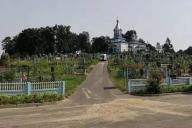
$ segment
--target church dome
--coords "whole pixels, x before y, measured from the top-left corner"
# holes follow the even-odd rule
[[[119,25],[119,20],[117,18],[117,22],[115,27],[114,30],[119,31],[117,30],[121,30],[120,23]]]
[[[117,39],[122,39],[122,30],[119,23],[119,20],[117,19],[115,28],[114,29],[114,38]]]

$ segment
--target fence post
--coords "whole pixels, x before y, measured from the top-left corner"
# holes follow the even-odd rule
[[[60,90],[61,95],[64,96],[65,94],[65,81],[62,81],[61,87]]]
[[[171,84],[172,86],[172,81],[171,77],[169,77],[168,82],[169,87]]]
[[[192,85],[192,78],[190,76],[189,81],[189,85]]]
[[[26,89],[26,91],[27,95],[31,95],[32,88],[31,83],[32,82],[27,82]]]
[[[128,93],[131,94],[131,80],[128,80]]]

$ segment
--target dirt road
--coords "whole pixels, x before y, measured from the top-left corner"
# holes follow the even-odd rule
[[[79,104],[77,105],[84,104],[89,104],[102,103],[113,100],[116,96],[117,95],[122,95],[122,94],[119,90],[115,89],[113,85],[108,76],[107,69],[107,64],[106,62],[102,62],[97,65],[88,77],[77,90],[70,98],[70,101],[74,103],[72,104]]]
[[[99,63],[90,74],[86,80],[69,99],[67,99],[54,105],[48,105],[36,107],[14,108],[0,109],[0,128],[130,128],[187,128],[192,127],[192,95],[174,95],[170,96],[150,97],[135,97],[124,94],[114,88],[111,82],[108,77],[106,63]]]

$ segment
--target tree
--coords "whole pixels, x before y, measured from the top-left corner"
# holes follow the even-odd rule
[[[40,53],[40,49],[37,49],[42,45],[41,41],[42,43],[42,39],[40,39],[39,30],[37,29],[33,29],[33,28],[31,29],[27,29],[22,31],[18,36],[16,40],[16,42],[15,47],[17,51],[15,52],[19,53],[20,56],[31,55],[38,53],[38,50]]]
[[[150,44],[148,43],[147,42],[146,46],[149,51],[152,52],[156,51],[156,48]]]
[[[126,40],[128,42],[132,41],[136,39],[137,39],[137,32],[134,30],[129,30],[131,31],[127,31],[124,36],[123,34],[123,36]]]
[[[5,49],[5,52],[10,54],[10,55],[14,54],[16,49],[15,48],[15,40],[12,40],[11,37],[5,37],[2,41],[2,47],[4,51]],[[16,37],[15,36],[15,38],[16,38]]]
[[[0,61],[2,65],[9,66],[10,64],[10,57],[8,53],[2,53]]]
[[[57,25],[53,27],[55,38],[54,43],[52,47],[53,47],[53,46],[57,48],[55,48],[57,53],[66,53],[75,52],[73,51],[77,50],[77,41],[78,35],[74,33],[73,34],[70,30],[71,27],[69,26]]]
[[[189,47],[185,50],[184,51],[185,54],[192,55],[192,47],[191,46]]]
[[[29,56],[33,55],[50,54],[58,54],[69,53],[73,53],[78,50],[81,50],[89,53],[91,45],[89,41],[89,33],[85,32],[78,34],[71,32],[70,28],[72,28],[70,26],[56,25],[52,27],[51,27],[31,28],[25,29],[12,39],[10,38],[12,37],[7,37],[2,41],[2,45],[4,50],[11,55],[15,55],[24,56],[29,55]]]
[[[192,73],[192,64],[190,64],[189,67],[189,73]]]
[[[79,40],[78,45],[78,49],[82,51],[89,52],[90,52],[90,48],[91,46],[89,40],[89,33],[87,32],[83,32],[79,34],[78,37],[78,42]]]
[[[44,27],[46,28],[42,28],[38,29],[37,33],[35,34],[38,34],[36,41],[37,42],[32,43],[34,44],[33,46],[36,52],[33,54],[52,54],[56,53],[56,44],[54,36],[54,31],[52,27]],[[39,41],[37,40],[40,39]]]
[[[184,52],[184,51],[180,49],[180,50],[176,52],[179,54],[183,54]]]
[[[102,37],[97,37],[93,38],[92,43],[93,41],[92,46],[92,51],[96,53],[99,52],[104,53],[108,52],[110,47],[109,47],[111,42],[109,37],[108,37],[100,36]]]
[[[165,43],[162,48],[164,49],[162,50],[166,53],[174,53],[175,52],[172,44],[171,45],[171,40],[168,38],[167,38]]]

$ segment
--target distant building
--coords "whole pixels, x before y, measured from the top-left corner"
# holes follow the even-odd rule
[[[134,40],[133,40],[129,42],[128,43],[129,47],[129,51],[133,51],[131,52],[136,53],[138,51],[146,51],[147,50],[146,45],[144,42],[140,42],[136,39]]]
[[[126,40],[122,35],[123,35],[122,32],[122,30],[119,24],[119,20],[117,18],[117,22],[116,25],[114,29],[114,36],[111,41],[112,41],[113,45],[113,52],[119,53],[124,52],[130,51],[135,53],[136,52],[140,50],[144,50],[148,49],[146,48],[146,44],[142,42],[139,42],[137,39],[137,35],[135,34],[132,35],[132,40],[128,42]]]
[[[117,22],[116,25],[114,29],[114,37],[112,38],[113,48],[113,52],[118,52],[116,53],[123,52],[127,52],[128,50],[128,44],[125,39],[125,38],[122,37],[122,30],[119,24],[119,20],[117,18]]]
[[[162,51],[162,45],[159,45],[161,44],[157,42],[156,47],[157,52],[162,53],[163,49]]]

